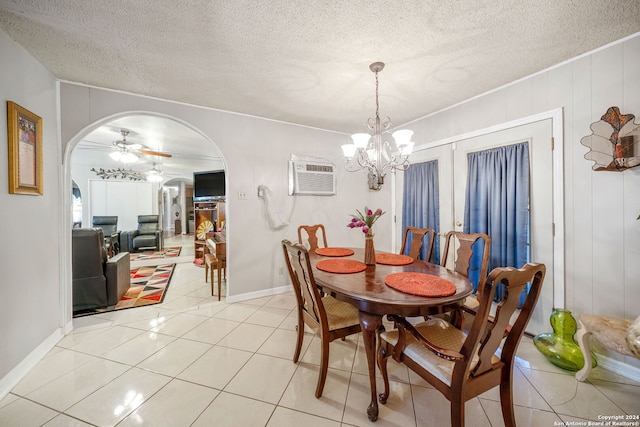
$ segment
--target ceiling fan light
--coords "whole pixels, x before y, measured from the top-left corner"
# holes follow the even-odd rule
[[[133,163],[137,161],[138,160],[138,156],[130,152],[124,152],[126,153],[122,153],[120,160],[123,163]]]
[[[113,151],[108,155],[115,161],[120,161],[122,154],[120,151]]]
[[[147,175],[147,180],[151,182],[158,182],[162,181],[163,177],[156,171],[149,171]]]

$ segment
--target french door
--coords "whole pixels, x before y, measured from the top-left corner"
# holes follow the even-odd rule
[[[440,215],[440,248],[444,247],[444,236],[449,230],[463,231],[466,188],[467,184],[467,154],[506,145],[527,141],[529,146],[530,176],[530,197],[529,201],[530,223],[530,261],[544,263],[547,270],[540,298],[526,331],[533,335],[548,331],[550,314],[553,310],[554,292],[554,231],[553,198],[554,189],[553,180],[552,120],[550,118],[453,142],[418,151],[412,155],[412,163],[434,160],[438,160],[439,168]]]

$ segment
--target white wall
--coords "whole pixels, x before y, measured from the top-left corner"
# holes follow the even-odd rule
[[[61,273],[60,252],[61,235],[59,231],[62,198],[59,192],[59,172],[61,168],[61,152],[59,148],[56,107],[56,82],[52,75],[4,33],[0,30],[0,50],[3,59],[0,63],[0,100],[2,107],[0,118],[0,210],[0,234],[2,238],[0,262],[0,300],[4,303],[0,313],[0,396],[2,395],[3,381],[7,374],[39,345],[58,330],[61,321],[59,286]],[[8,194],[8,165],[6,103],[9,99],[41,117],[43,128],[43,196],[14,195]]]
[[[412,123],[408,127],[415,131],[417,145],[426,144],[561,107],[564,111],[565,270],[566,308],[577,314],[589,313],[633,319],[640,315],[640,221],[636,220],[640,210],[640,167],[622,172],[596,172],[591,169],[593,163],[583,158],[588,149],[580,144],[580,138],[591,134],[590,123],[598,121],[610,106],[618,106],[623,114],[636,114],[635,122],[640,123],[640,33],[630,38],[443,111]],[[625,362],[640,367],[637,359],[625,358]]]

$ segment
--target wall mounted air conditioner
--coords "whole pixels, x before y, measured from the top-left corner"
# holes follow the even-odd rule
[[[335,165],[323,158],[307,156],[301,156],[291,155],[289,162],[289,195],[336,195],[336,186]]]

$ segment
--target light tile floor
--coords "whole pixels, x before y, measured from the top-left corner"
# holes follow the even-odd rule
[[[329,373],[322,398],[314,398],[320,354],[319,339],[307,333],[300,363],[294,364],[291,359],[295,343],[295,298],[291,293],[231,304],[210,296],[210,284],[204,283],[204,270],[190,263],[186,244],[186,262],[178,264],[163,304],[74,319],[74,331],[62,339],[0,403],[0,426],[246,426],[400,426],[442,426],[450,424],[448,402],[434,389],[402,366],[390,361],[391,395],[386,405],[381,405],[377,423],[370,423],[366,416],[369,394],[367,368],[361,337],[357,335],[331,344]],[[594,369],[587,383],[578,383],[571,373],[556,368],[537,352],[530,339],[524,338],[518,351],[517,368],[514,375],[516,420],[519,426],[587,425],[605,415],[640,415],[640,384],[599,368]],[[503,426],[498,391],[494,389],[466,403],[467,426]]]

